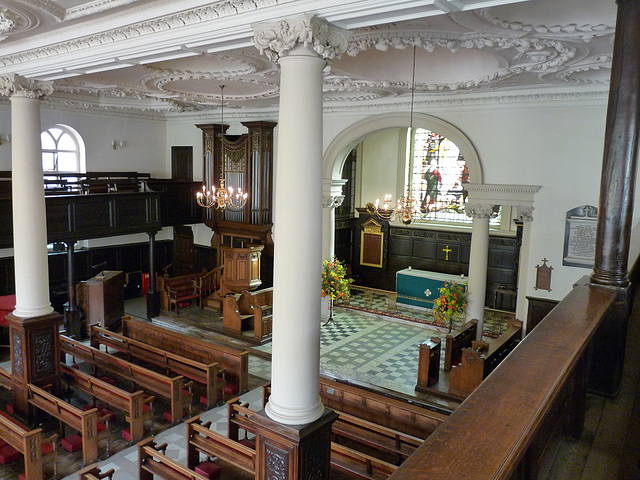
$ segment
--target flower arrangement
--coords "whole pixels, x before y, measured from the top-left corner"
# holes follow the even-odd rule
[[[445,286],[440,289],[440,296],[434,301],[433,313],[436,320],[440,322],[449,322],[450,329],[453,317],[464,313],[466,308],[466,296],[467,298],[466,284],[459,284],[456,282],[445,282]]]
[[[328,296],[333,300],[345,301],[349,299],[350,293],[348,286],[354,281],[346,277],[346,267],[336,259],[329,261],[323,261],[322,280],[322,297]]]

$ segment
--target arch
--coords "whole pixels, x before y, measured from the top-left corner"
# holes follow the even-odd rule
[[[341,171],[348,154],[365,137],[370,134],[383,129],[408,127],[411,121],[410,113],[379,114],[359,121],[347,128],[334,139],[327,149],[323,158],[324,174],[324,179],[341,179]],[[413,127],[424,128],[439,133],[455,143],[459,147],[469,169],[470,177],[474,183],[483,184],[481,163],[477,152],[466,135],[455,126],[437,117],[419,113],[413,113]]]
[[[86,172],[86,153],[84,141],[78,131],[74,129],[74,128],[64,124],[56,124],[44,130],[41,135],[48,133],[52,135],[48,132],[53,129],[59,129],[70,138],[74,143],[77,156],[77,168],[75,171],[82,173]],[[47,149],[43,148],[43,152]]]

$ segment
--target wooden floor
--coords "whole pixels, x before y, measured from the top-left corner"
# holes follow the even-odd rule
[[[605,399],[593,396],[588,397],[587,416],[583,435],[579,440],[565,439],[560,441],[554,461],[547,475],[543,477],[548,479],[595,480],[611,479],[628,480],[640,479],[640,295],[636,295],[636,300],[628,328],[624,370],[620,392],[615,399]]]

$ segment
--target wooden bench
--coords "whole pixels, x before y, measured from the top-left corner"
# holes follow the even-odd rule
[[[130,430],[131,442],[137,442],[143,438],[144,434],[143,423],[145,418],[144,411],[144,406],[148,405],[149,411],[153,411],[151,403],[155,397],[147,397],[142,390],[131,393],[125,391],[97,378],[83,372],[76,368],[72,368],[62,363],[61,368],[62,377],[69,387],[75,388],[123,412],[130,425]]]
[[[219,367],[218,363],[205,364],[161,349],[110,331],[93,324],[90,328],[90,345],[96,349],[101,344],[126,354],[129,361],[133,358],[164,368],[166,373],[173,372],[195,381],[205,386],[207,401],[206,405],[209,409],[223,400],[225,382],[224,377],[225,371]]]
[[[465,348],[462,352],[462,360],[459,365],[452,367],[449,380],[449,393],[463,397],[469,395],[498,365],[516,346],[520,341],[522,334],[522,322],[517,320],[511,320],[507,331],[497,339],[488,344],[488,348]]]
[[[42,460],[43,447],[42,428],[30,430],[9,417],[3,413],[0,417],[0,438],[9,445],[22,454],[24,458],[25,474],[27,479],[39,480],[43,478],[43,458]]]
[[[122,334],[129,338],[140,341],[172,353],[206,364],[218,363],[221,369],[225,369],[225,380],[228,388],[230,384],[237,386],[239,394],[247,391],[249,378],[248,365],[249,352],[231,347],[217,344],[204,339],[191,336],[174,331],[146,322],[137,320],[125,315],[122,320]],[[236,395],[229,392],[229,396]]]
[[[149,438],[137,444],[138,448],[138,476],[139,480],[152,480],[155,476],[169,480],[206,480],[205,477],[182,465],[165,454],[167,446],[166,443],[159,446],[156,445],[153,438]]]
[[[172,305],[175,306],[176,315],[179,315],[179,307],[181,303],[198,299],[200,302],[200,294],[197,287],[199,279],[204,273],[198,273],[194,274],[189,274],[173,276],[165,275],[157,279],[158,292],[160,293],[160,298],[161,308],[166,311],[172,310]]]
[[[224,436],[214,431],[209,428],[210,422],[202,425],[199,415],[187,420],[187,464],[189,468],[194,469],[200,462],[200,452],[208,457],[216,457],[223,461],[227,462],[249,473],[254,474],[256,466],[256,451],[234,440]]]
[[[327,407],[374,423],[424,440],[432,433],[448,418],[448,414],[435,411],[393,398],[369,391],[358,387],[337,382],[320,376],[320,394],[323,404]]]
[[[209,429],[210,421],[203,425],[197,416],[187,421],[187,463],[190,468],[194,468],[199,463],[200,453],[210,457],[216,457],[241,469],[251,474],[255,474],[256,460],[256,449],[232,438],[228,438]],[[385,479],[396,470],[395,466],[347,447],[331,442],[331,466],[347,472],[360,478],[376,480]],[[241,424],[244,430],[256,432],[251,423],[251,417],[256,413],[240,404],[235,400],[229,403],[231,412],[236,412],[232,416],[234,422]],[[233,426],[230,422],[229,427],[230,435],[233,435]]]
[[[0,386],[1,386],[8,390],[12,390],[13,386],[11,375],[10,373],[5,370],[1,368],[0,369]]]
[[[93,365],[95,370],[100,369],[124,378],[141,387],[151,391],[163,397],[168,398],[171,403],[171,418],[174,423],[180,420],[183,416],[183,400],[182,391],[185,383],[183,376],[169,377],[163,375],[81,343],[63,335],[59,335],[60,351],[66,353],[77,359],[80,359]]]
[[[96,461],[98,457],[98,409],[94,408],[84,411],[58,398],[44,390],[32,384],[27,384],[27,393],[29,403],[57,419],[64,424],[79,432],[82,438],[82,443],[83,461],[85,465]]]
[[[93,464],[82,469],[77,472],[79,476],[79,480],[102,480],[106,478],[111,480],[115,471],[113,468],[108,470],[103,473],[101,471],[97,464]]]
[[[429,392],[429,386],[438,382],[440,369],[441,347],[441,339],[437,337],[432,337],[431,339],[421,343],[419,347],[419,353],[418,376],[415,390],[422,392]]]
[[[223,299],[223,328],[228,331],[236,335],[241,335],[243,330],[254,330],[253,342],[259,344],[271,337],[272,331],[272,319],[273,289],[269,288],[252,292],[245,291],[241,293],[237,301],[234,295],[229,295]]]
[[[445,337],[445,353],[444,366],[443,370],[447,372],[451,370],[453,364],[458,364],[461,359],[463,349],[471,347],[472,343],[476,338],[477,332],[477,326],[478,320],[473,319],[459,327]]]
[[[399,465],[414,452],[422,444],[424,440],[419,438],[404,434],[395,430],[372,423],[342,412],[337,412],[340,417],[332,424],[332,434],[334,441],[338,442],[339,438],[344,438],[374,449],[374,450],[385,453],[394,458],[395,464]]]

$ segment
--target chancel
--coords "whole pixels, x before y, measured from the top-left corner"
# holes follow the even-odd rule
[[[165,1],[155,0],[0,1],[0,446],[0,478],[234,478],[283,479],[572,478],[640,478],[637,394],[639,327],[634,299],[640,243],[635,222],[640,72],[640,0],[520,0],[394,1],[243,2]],[[329,301],[323,285],[323,263],[340,263],[348,289]]]

